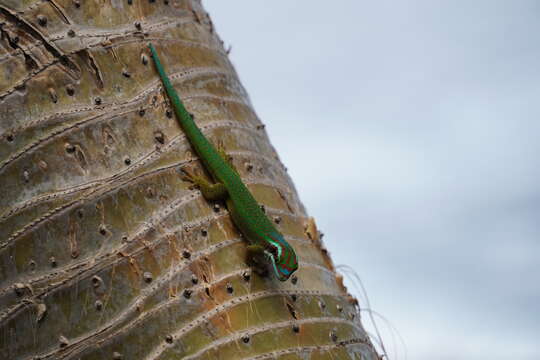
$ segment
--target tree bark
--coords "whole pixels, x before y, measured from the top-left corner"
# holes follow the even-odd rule
[[[376,353],[361,323],[354,299],[348,295],[321,242],[313,221],[309,219],[287,174],[252,107],[209,18],[199,1],[159,0],[1,0],[0,5],[0,194],[0,359],[377,359]],[[300,269],[290,281],[282,283],[271,277],[261,278],[245,264],[246,244],[231,222],[223,203],[209,203],[179,175],[184,165],[202,169],[170,109],[147,49],[149,40],[156,46],[175,86],[200,127],[213,142],[221,141],[250,189],[300,255]]]

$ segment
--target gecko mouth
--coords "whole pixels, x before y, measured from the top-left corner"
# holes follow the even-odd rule
[[[288,272],[288,274],[283,271],[284,269],[280,266],[279,268],[276,263],[275,259],[272,255],[268,254],[268,258],[272,266],[274,274],[275,274],[277,278],[281,281],[285,281],[289,278],[292,273],[293,272]]]

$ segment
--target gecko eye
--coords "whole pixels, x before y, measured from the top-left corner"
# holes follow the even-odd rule
[[[270,246],[269,251],[274,257],[275,258],[279,257],[278,256],[278,251],[277,247],[273,246]]]

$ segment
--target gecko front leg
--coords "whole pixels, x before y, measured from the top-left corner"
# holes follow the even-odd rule
[[[249,266],[253,268],[256,273],[262,277],[268,276],[268,270],[265,264],[264,257],[265,257],[264,248],[260,245],[247,245],[247,257],[246,261]]]

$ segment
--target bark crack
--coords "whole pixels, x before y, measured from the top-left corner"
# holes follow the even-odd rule
[[[73,62],[55,46],[53,42],[48,40],[43,34],[22,16],[4,6],[0,5],[0,12],[6,19],[8,21],[16,26],[21,28],[21,30],[30,35],[45,47],[48,52],[70,70],[80,72],[80,70],[77,65]],[[0,99],[8,95],[5,93],[0,95]]]
[[[88,49],[84,49],[77,52],[77,53],[83,61],[88,66],[96,81],[96,84],[99,89],[104,89],[104,82],[102,73],[97,62],[94,57]]]
[[[49,0],[47,1],[51,6],[59,15],[62,20],[67,24],[71,24],[64,10],[57,4],[56,4],[55,0]]]

